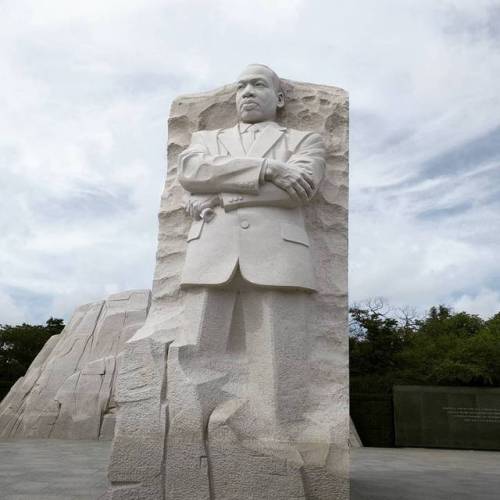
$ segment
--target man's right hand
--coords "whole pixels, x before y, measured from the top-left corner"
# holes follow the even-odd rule
[[[221,197],[217,194],[215,195],[191,195],[185,207],[185,211],[191,216],[193,220],[200,220],[204,211],[208,209],[213,209],[216,207],[221,205]],[[207,222],[213,217],[212,215]]]
[[[286,191],[292,199],[300,203],[304,203],[308,202],[314,193],[315,186],[311,170],[298,168],[277,160],[268,160],[265,172],[265,180],[273,183],[280,188]]]

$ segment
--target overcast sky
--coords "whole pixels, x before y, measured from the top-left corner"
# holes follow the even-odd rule
[[[50,316],[69,318],[75,307],[125,289],[151,287],[157,232],[157,212],[166,169],[166,123],[170,102],[178,94],[208,90],[234,80],[240,69],[249,62],[267,63],[283,77],[339,86],[349,91],[351,115],[350,302],[381,295],[395,305],[410,305],[421,311],[439,302],[486,317],[500,310],[500,1],[482,0],[257,0],[249,1],[227,0],[89,0],[78,2],[39,0],[2,0],[0,12],[0,323],[43,322]]]

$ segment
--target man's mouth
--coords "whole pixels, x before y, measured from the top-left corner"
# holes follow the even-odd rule
[[[242,103],[241,106],[242,109],[252,109],[258,106],[258,103],[257,103],[253,101],[246,101]]]

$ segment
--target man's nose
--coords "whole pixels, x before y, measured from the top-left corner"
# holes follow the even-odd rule
[[[248,84],[247,84],[244,89],[243,94],[242,92],[242,97],[250,97],[255,95],[254,88],[252,85]]]

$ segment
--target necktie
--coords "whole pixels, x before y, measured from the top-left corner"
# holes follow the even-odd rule
[[[259,132],[260,131],[258,125],[253,125],[252,128],[251,132],[252,136],[252,146],[253,144],[257,138],[257,135]]]
[[[256,139],[259,131],[259,128],[257,124],[249,126],[245,133],[242,134],[242,141],[246,152],[249,153],[248,152],[252,146]]]

